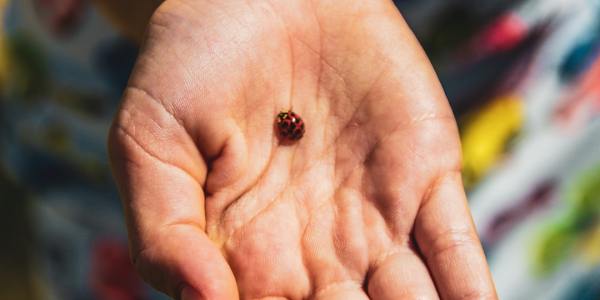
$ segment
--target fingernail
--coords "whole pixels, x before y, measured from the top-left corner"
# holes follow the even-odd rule
[[[181,291],[181,300],[204,300],[204,299],[200,293],[193,288],[190,287],[186,285],[183,288]]]

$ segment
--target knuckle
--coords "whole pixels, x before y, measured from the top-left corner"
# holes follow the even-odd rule
[[[447,231],[441,234],[435,239],[433,241],[431,248],[431,254],[427,256],[437,257],[445,255],[449,253],[455,253],[464,249],[471,248],[476,248],[480,247],[479,241],[474,231],[469,228],[456,228]]]

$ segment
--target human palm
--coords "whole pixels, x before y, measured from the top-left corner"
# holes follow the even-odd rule
[[[114,172],[124,200],[134,263],[143,277],[156,287],[175,297],[217,299],[257,299],[268,298],[309,299],[495,298],[495,292],[469,215],[460,180],[460,149],[454,119],[428,61],[392,3],[388,1],[213,1],[167,0],[154,15],[109,140]],[[302,116],[306,124],[306,135],[296,143],[279,139],[274,124],[277,113],[290,109]]]

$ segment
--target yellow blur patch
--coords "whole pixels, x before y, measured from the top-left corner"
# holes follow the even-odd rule
[[[596,225],[596,227],[590,231],[584,239],[583,238],[580,247],[581,255],[579,256],[582,260],[588,264],[592,265],[596,265],[600,263],[600,225]]]
[[[524,109],[521,99],[515,96],[507,96],[498,98],[487,104],[479,110],[468,116],[461,125],[461,136],[463,156],[463,179],[466,187],[469,188],[476,184],[494,165],[500,158],[506,148],[506,144],[519,132],[522,126]]]

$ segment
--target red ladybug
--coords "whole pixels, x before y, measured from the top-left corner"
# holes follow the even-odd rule
[[[305,132],[305,127],[304,122],[300,116],[290,110],[288,111],[279,113],[277,117],[277,127],[281,138],[295,141],[301,139]]]

